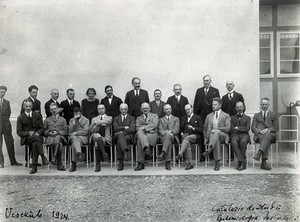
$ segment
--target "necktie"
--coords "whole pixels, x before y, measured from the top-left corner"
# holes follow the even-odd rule
[[[229,99],[232,100],[232,93],[229,93]]]
[[[205,88],[205,94],[206,96],[208,92],[208,88]]]
[[[263,117],[265,123],[266,120],[266,112],[264,110],[264,114]]]
[[[216,119],[218,119],[218,112],[216,112]]]
[[[102,114],[100,117],[100,120],[103,120]]]
[[[139,96],[138,91],[137,89],[136,91],[136,96],[138,97]]]
[[[170,117],[168,115],[167,118],[168,122],[170,119]]]
[[[125,121],[125,116],[122,116],[122,123],[126,122]]]
[[[71,100],[70,102],[70,106],[72,106],[73,102]]]

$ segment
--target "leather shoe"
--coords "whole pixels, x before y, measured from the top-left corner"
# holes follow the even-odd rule
[[[31,174],[35,174],[37,171],[37,166],[33,166],[30,172],[28,173]]]
[[[16,161],[16,162],[10,164],[13,166],[22,166],[23,164]]]
[[[100,162],[96,162],[95,172],[100,172],[101,171],[101,167]]]
[[[103,156],[104,161],[108,161],[109,163],[109,157],[107,153],[105,152],[104,151]]]
[[[192,164],[188,164],[185,168],[185,170],[188,170],[193,169],[193,165]]]
[[[57,166],[57,170],[60,171],[66,171],[65,167],[61,164]]]
[[[241,162],[238,162],[238,165],[234,168],[237,170],[239,170],[241,168],[242,164]]]
[[[262,151],[259,150],[253,158],[254,160],[259,161],[260,161],[260,159],[262,155]]]
[[[158,161],[162,161],[163,160],[165,156],[165,152],[163,150],[160,155],[157,156]]]
[[[123,160],[120,160],[119,163],[118,167],[118,171],[122,171],[124,168],[124,164]]]
[[[242,165],[244,171],[247,167],[247,164],[245,163],[242,164]]]
[[[129,160],[129,156],[127,151],[124,151],[123,157],[124,159],[124,161],[128,161]]]
[[[165,166],[166,171],[167,170],[171,170],[170,161],[166,161]]]
[[[207,152],[205,152],[202,154],[204,158],[209,158],[209,152],[205,151]]]
[[[79,161],[83,162],[85,159],[85,154],[80,152],[81,153],[77,153],[77,155],[78,161]]]
[[[216,162],[215,165],[214,169],[215,171],[219,171],[220,170],[220,166],[219,162]]]
[[[46,157],[43,157],[42,159],[43,165],[49,165],[49,162]]]
[[[56,158],[53,158],[51,162],[52,165],[57,165],[57,161]]]
[[[261,165],[261,169],[266,170],[271,170],[271,167],[265,163],[262,163]]]
[[[73,161],[70,169],[69,172],[75,172],[76,170],[76,163],[74,162]]]
[[[0,165],[0,168],[4,168],[4,164],[2,162]]]
[[[176,161],[179,161],[182,157],[183,156],[179,154],[175,157]]]
[[[144,164],[139,162],[138,161],[138,166],[134,168],[134,171],[140,171],[144,169]]]
[[[39,163],[36,164],[37,167],[41,167],[41,164]],[[29,164],[29,168],[32,168],[34,166],[31,164]],[[26,165],[26,167],[27,167],[27,166]]]

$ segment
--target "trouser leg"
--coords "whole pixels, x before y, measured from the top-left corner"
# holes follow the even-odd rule
[[[217,161],[221,160],[220,143],[220,137],[219,133],[214,133],[210,135],[209,144],[209,148],[212,148],[213,150],[213,152],[214,160]]]
[[[38,161],[39,150],[38,145],[39,147],[38,142],[34,142],[31,144],[32,156],[32,163],[33,165],[37,165]]]
[[[234,152],[236,155],[239,162],[242,162],[244,160],[244,156],[241,151],[240,140],[240,139],[239,135],[232,135],[231,140],[231,147],[232,147]]]
[[[262,159],[263,159],[267,160],[268,158],[269,149],[271,144],[271,137],[269,133],[267,133],[265,134],[260,136],[259,139],[260,146],[259,151],[260,149],[263,153]]]
[[[141,163],[144,163],[145,155],[145,151],[143,146],[141,142],[141,140],[142,139],[138,138],[137,143],[137,161]]]
[[[246,156],[247,146],[249,140],[249,136],[248,135],[246,136],[240,136],[242,137],[239,142],[240,152],[243,159],[243,160],[241,161],[246,162],[246,158],[247,160]]]
[[[171,159],[171,154],[173,141],[173,137],[171,135],[167,134],[163,137],[163,145],[162,152],[163,150],[166,154],[165,159],[166,161],[170,161]]]
[[[117,157],[119,160],[123,160],[123,152],[127,150],[128,150],[128,145],[127,145],[130,139],[131,139],[130,136],[125,136],[124,134],[120,133],[116,135],[117,143]]]
[[[72,152],[72,160],[73,162],[77,162],[77,154],[80,153],[81,153],[81,146],[80,142],[78,138],[74,136],[70,137],[70,140]]]
[[[4,134],[4,138],[6,145],[9,158],[11,163],[15,163],[16,161],[15,156],[14,141],[13,136],[10,134]]]
[[[1,132],[0,137],[0,164],[4,164],[4,158],[2,150],[3,142],[3,137]]]

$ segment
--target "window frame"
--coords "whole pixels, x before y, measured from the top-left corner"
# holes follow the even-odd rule
[[[260,78],[266,79],[269,78],[273,78],[274,76],[274,39],[273,32],[261,32],[259,33],[259,37],[260,39],[260,35],[266,34],[270,35],[270,74],[261,74],[260,72],[260,67],[259,69],[259,74]],[[259,68],[260,66],[260,64],[262,60],[260,58],[260,51],[261,47],[259,45]],[[260,45],[260,42],[259,43]]]

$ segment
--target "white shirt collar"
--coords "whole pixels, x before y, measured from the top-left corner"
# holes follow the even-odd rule
[[[71,101],[73,103],[74,100],[70,100],[69,98],[67,99],[70,105]]]
[[[52,97],[53,102],[56,103],[57,103],[57,100],[54,100]]]
[[[32,98],[34,97],[29,96],[34,103],[36,99]]]
[[[188,117],[189,120],[193,117],[194,113],[193,113],[189,116],[191,117]]]
[[[229,90],[228,94],[233,94],[234,92],[234,90],[230,91]]]
[[[32,112],[31,110],[28,114],[25,110],[25,114],[28,116],[29,114],[31,118],[32,116]]]

